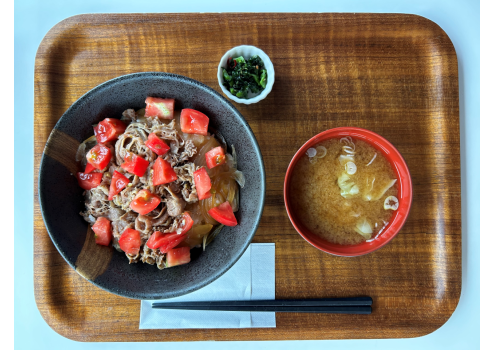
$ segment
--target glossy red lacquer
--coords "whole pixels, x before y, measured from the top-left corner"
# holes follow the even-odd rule
[[[284,199],[287,213],[293,225],[298,232],[304,239],[315,247],[330,254],[341,256],[358,256],[370,253],[384,246],[396,236],[404,224],[408,216],[412,202],[412,185],[411,176],[406,163],[401,155],[398,151],[391,143],[381,136],[371,131],[365,129],[353,127],[341,127],[328,130],[318,134],[306,142],[297,152],[289,164],[286,174],[284,184]],[[292,212],[291,201],[289,196],[291,176],[296,163],[303,156],[309,148],[314,146],[318,143],[331,138],[340,138],[348,136],[367,142],[381,152],[384,157],[391,163],[393,169],[397,176],[399,208],[395,211],[391,220],[384,230],[377,236],[373,239],[356,245],[342,245],[330,243],[311,232],[304,226]]]

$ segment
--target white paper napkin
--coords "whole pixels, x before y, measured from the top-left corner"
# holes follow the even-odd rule
[[[249,246],[243,255],[234,266],[218,279],[201,289],[183,296],[169,299],[149,301],[142,300],[139,329],[174,329],[197,328],[257,328],[276,327],[275,312],[251,312],[217,311],[175,310],[152,309],[152,303],[158,302],[201,301],[230,300],[268,300],[275,299],[275,243],[254,243]]]

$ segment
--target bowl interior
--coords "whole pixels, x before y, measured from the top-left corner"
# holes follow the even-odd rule
[[[244,118],[226,99],[209,87],[192,79],[172,74],[147,72],[132,74],[113,79],[96,87],[77,100],[64,114],[56,125],[50,136],[41,161],[39,181],[39,196],[42,214],[50,237],[65,260],[83,276],[99,287],[122,296],[140,299],[154,299],[174,297],[197,290],[218,278],[236,262],[252,240],[261,217],[265,193],[265,176],[262,158],[256,139]],[[93,134],[92,125],[107,117],[120,118],[123,111],[129,108],[139,109],[145,107],[146,96],[174,98],[176,102],[176,109],[193,108],[206,114],[210,119],[209,126],[218,130],[225,138],[229,146],[234,145],[238,156],[238,168],[246,176],[246,185],[240,192],[240,208],[237,213],[238,227],[225,227],[204,253],[199,249],[192,249],[192,263],[162,270],[144,263],[129,264],[125,255],[112,248],[88,244],[89,226],[78,213],[84,209],[82,191],[72,173],[78,168],[75,158],[78,144]],[[90,263],[83,263],[83,256],[92,256]],[[95,250],[88,253],[89,248]]]
[[[388,243],[399,231],[407,219],[412,200],[412,188],[411,177],[407,166],[401,155],[391,143],[379,135],[365,129],[350,127],[344,127],[327,130],[315,136],[305,143],[298,151],[293,158],[287,170],[284,185],[284,197],[287,213],[293,225],[303,238],[315,247],[330,254],[342,256],[357,256],[366,254],[378,249]],[[354,245],[341,245],[331,243],[311,232],[299,221],[297,216],[294,214],[289,193],[292,173],[295,165],[310,147],[314,146],[318,143],[328,139],[345,137],[348,136],[365,141],[377,149],[390,162],[398,180],[398,193],[399,207],[393,214],[392,218],[389,223],[380,235],[371,240]]]

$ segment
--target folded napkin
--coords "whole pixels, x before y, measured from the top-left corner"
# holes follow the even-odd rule
[[[275,243],[254,243],[249,246],[243,255],[233,267],[212,283],[196,291],[180,297],[154,301],[146,300],[141,301],[140,329],[175,329],[198,328],[255,328],[276,327],[275,312],[253,312],[219,311],[176,310],[152,309],[152,303],[158,302],[201,301],[232,300],[268,300],[275,299]]]

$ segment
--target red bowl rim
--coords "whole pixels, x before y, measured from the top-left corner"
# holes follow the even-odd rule
[[[348,257],[365,255],[379,249],[388,243],[396,236],[403,226],[406,221],[411,208],[413,193],[411,176],[407,165],[404,159],[399,152],[391,143],[381,136],[369,130],[356,127],[339,127],[324,131],[314,136],[303,145],[298,150],[293,157],[287,169],[284,181],[284,202],[288,216],[293,226],[296,230],[305,240],[316,248],[327,253],[338,256],[348,256]],[[367,142],[381,152],[389,161],[398,178],[399,191],[399,207],[386,227],[378,236],[370,241],[363,242],[355,245],[344,245],[332,244],[314,235],[313,239],[300,227],[291,213],[289,202],[289,185],[294,167],[298,160],[305,154],[306,150],[317,143],[328,139],[345,137],[350,136]],[[356,249],[356,252],[350,252],[336,251],[340,248],[344,250]],[[377,244],[373,243],[377,240]]]

